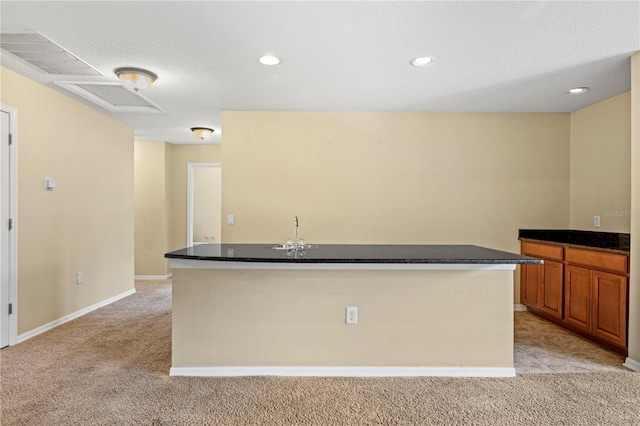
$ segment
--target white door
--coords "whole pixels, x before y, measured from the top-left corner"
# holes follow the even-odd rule
[[[221,167],[198,167],[194,168],[193,185],[193,244],[220,243],[221,221],[221,196],[220,191],[221,171]]]
[[[10,114],[3,110],[0,112],[1,118],[0,179],[0,292],[0,348],[9,345],[10,316],[9,309],[10,294],[9,289],[10,246],[9,223],[10,208],[9,207],[10,193],[9,151],[10,119]]]
[[[187,172],[187,247],[199,244],[221,244],[221,167],[220,163],[188,163]]]

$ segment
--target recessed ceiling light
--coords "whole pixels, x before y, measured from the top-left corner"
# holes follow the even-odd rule
[[[418,57],[414,58],[410,61],[411,65],[419,67],[424,67],[429,65],[433,63],[434,59],[433,57]]]
[[[591,89],[588,87],[574,87],[576,88],[569,89],[567,93],[570,94],[581,94],[585,93]]]
[[[278,57],[267,55],[259,58],[259,62],[264,65],[268,65],[270,66],[279,64],[280,61]]]

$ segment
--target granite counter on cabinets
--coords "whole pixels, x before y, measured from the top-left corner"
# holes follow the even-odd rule
[[[581,248],[628,255],[630,250],[630,234],[626,233],[597,232],[591,231],[552,229],[519,229],[519,239],[523,241],[541,242],[553,245],[553,244],[577,248]]]
[[[628,349],[628,332],[629,250],[630,234],[568,230],[520,230],[521,253],[543,259],[544,265],[525,265],[521,266],[520,289],[520,301],[529,311],[626,356]]]
[[[203,376],[277,375],[298,376],[514,376],[513,357],[513,272],[517,264],[541,264],[539,259],[471,245],[331,245],[305,246],[304,250],[275,250],[273,244],[224,244],[220,245],[199,245],[168,253],[173,273],[172,302],[172,375]]]

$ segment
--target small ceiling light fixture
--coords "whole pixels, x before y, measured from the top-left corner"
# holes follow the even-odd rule
[[[570,89],[566,92],[569,94],[581,94],[585,93],[591,89],[588,87],[576,87],[571,89]]]
[[[143,69],[127,67],[114,69],[114,72],[120,79],[125,87],[136,92],[146,89],[157,79],[157,75],[149,71]]]
[[[194,134],[194,135],[202,140],[203,140],[211,135],[214,131],[215,130],[211,128],[201,127],[195,127],[191,128],[191,130]]]
[[[433,57],[415,57],[417,58],[413,58],[410,62],[411,65],[418,67],[425,67],[433,63],[434,59]]]
[[[267,55],[259,58],[259,62],[264,65],[271,66],[279,64],[280,61],[278,57]]]

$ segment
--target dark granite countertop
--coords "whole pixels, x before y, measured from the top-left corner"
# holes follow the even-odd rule
[[[306,263],[402,263],[409,264],[413,263],[430,264],[540,264],[541,260],[534,258],[472,245],[345,245],[321,244],[300,252],[273,249],[274,244],[202,244],[178,250],[165,254],[165,258],[218,261],[251,262]]]
[[[519,229],[519,239],[527,241],[540,242],[566,246],[628,255],[630,251],[630,234],[573,230],[551,229]]]

